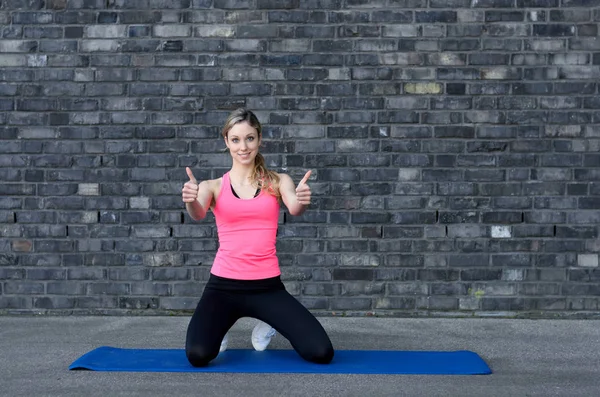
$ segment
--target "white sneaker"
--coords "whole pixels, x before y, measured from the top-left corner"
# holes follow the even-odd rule
[[[251,341],[253,346],[256,351],[264,351],[267,347],[271,341],[272,337],[276,335],[276,330],[268,324],[261,321],[253,328],[252,335]]]
[[[221,353],[225,351],[226,351],[228,343],[228,332],[223,339],[220,346],[219,352]]]

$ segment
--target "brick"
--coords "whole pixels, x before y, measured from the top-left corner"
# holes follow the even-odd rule
[[[370,309],[372,304],[371,299],[367,298],[331,298],[330,303],[331,309],[336,310],[361,310]]]
[[[565,24],[533,24],[533,35],[536,36],[562,37],[567,36],[574,36],[576,31],[574,26]]]
[[[38,0],[30,0],[26,1],[14,0],[8,0],[4,2],[6,9],[15,10],[23,9],[30,10],[36,10],[45,9],[44,4],[45,5],[44,1]]]
[[[440,49],[443,51],[470,51],[478,49],[480,47],[480,43],[478,39],[447,39],[440,42]]]
[[[4,28],[0,31],[0,35],[7,39],[19,39],[23,37],[23,26],[14,25],[12,26],[8,26]],[[8,24],[10,21],[10,16],[7,12],[0,15],[0,21],[4,24]]]
[[[4,293],[9,295],[18,294],[27,295],[44,294],[44,285],[43,283],[20,281],[12,281],[14,282],[4,284]]]
[[[459,69],[447,68],[437,68],[437,78],[444,80],[472,80],[481,78],[482,75],[480,70],[471,68],[463,68]],[[498,74],[499,78],[506,78],[506,73]],[[491,73],[486,73],[487,78],[491,78]],[[436,84],[435,82],[430,84]]]
[[[71,298],[57,297],[46,297],[42,298],[33,298],[33,307],[40,309],[60,309],[75,308],[75,299]]]
[[[457,21],[457,15],[455,11],[416,11],[415,14],[415,22],[420,23],[439,22],[448,23],[452,23]]]
[[[38,47],[38,42],[29,40],[3,40],[0,44],[0,51],[9,53],[20,52],[35,52]]]
[[[333,269],[333,279],[336,280],[372,280],[373,276],[373,270],[369,269],[353,269],[347,268],[341,269]]]
[[[409,94],[438,94],[442,93],[442,88],[441,84],[435,83],[407,83],[404,87],[405,92]]]
[[[583,25],[579,25],[576,27],[577,33],[577,35],[581,37],[588,36],[592,36],[594,37],[598,35],[598,28],[597,24],[587,24]]]
[[[523,8],[536,7],[558,7],[559,5],[559,0],[517,0],[517,7]]]
[[[106,39],[107,40],[97,39],[93,39],[91,40],[82,40],[80,44],[80,48],[82,52],[111,52],[115,51],[119,49],[119,45],[118,41]]]
[[[567,7],[577,7],[592,6],[596,6],[600,5],[600,3],[596,0],[587,1],[585,0],[563,0],[562,2],[562,6]]]
[[[83,38],[122,38],[127,37],[127,26],[123,25],[89,25],[84,27],[83,32]]]
[[[288,23],[292,24],[307,23],[325,23],[327,18],[327,13],[320,11],[309,12],[305,11],[269,11],[267,14],[267,18],[269,22],[278,23]]]
[[[524,20],[524,11],[485,11],[485,22],[519,22]]]
[[[515,3],[511,0],[474,0],[471,5],[472,7],[481,8],[502,8],[509,7],[507,8],[513,7],[513,3]]]
[[[396,308],[400,310],[407,310],[414,309],[416,305],[416,300],[412,297],[380,297],[382,298],[377,298],[374,304],[374,309],[387,309]]]
[[[156,37],[163,37],[167,38],[174,37],[190,37],[192,33],[191,27],[183,25],[155,25],[152,31],[152,35]]]
[[[528,267],[533,264],[533,256],[531,255],[517,253],[519,254],[500,254],[491,256],[491,262],[492,266],[507,267],[514,267],[521,266]]]

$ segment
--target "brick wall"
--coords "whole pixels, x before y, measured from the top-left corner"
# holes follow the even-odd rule
[[[271,168],[290,173],[296,181],[310,168],[315,205],[300,219],[281,213],[278,249],[287,288],[315,313],[407,315],[458,312],[482,314],[556,315],[598,311],[600,192],[600,100],[597,92],[600,75],[599,0],[1,0],[0,13],[0,313],[160,313],[194,309],[218,246],[213,217],[196,224],[185,214],[180,192],[189,165],[199,179],[219,177],[231,165],[218,134],[230,110],[244,105],[256,111],[265,126],[264,152]]]

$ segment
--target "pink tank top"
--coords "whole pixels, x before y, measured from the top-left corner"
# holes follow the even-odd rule
[[[280,275],[279,263],[276,254],[276,241],[279,213],[279,203],[276,197],[262,191],[255,197],[251,199],[240,199],[233,195],[230,183],[229,172],[223,174],[220,192],[213,210],[215,216],[219,242],[219,247],[211,269],[211,273],[220,277],[245,280],[254,280],[275,277]]]

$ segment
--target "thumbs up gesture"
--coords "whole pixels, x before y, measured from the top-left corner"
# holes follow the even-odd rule
[[[310,205],[311,193],[310,187],[306,184],[311,174],[310,169],[305,175],[296,188],[296,197],[299,204],[306,205]]]
[[[184,185],[182,189],[182,194],[183,202],[187,203],[191,203],[197,200],[198,196],[198,183],[191,170],[189,167],[186,167],[186,172],[189,178],[189,180]]]

